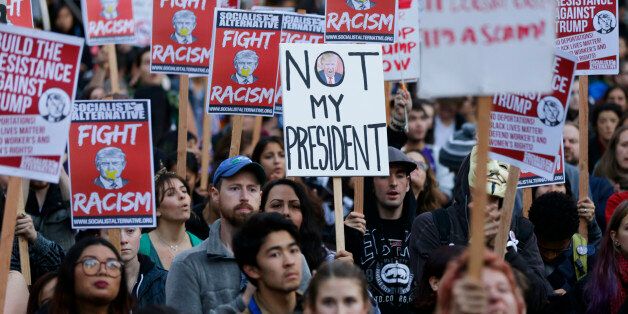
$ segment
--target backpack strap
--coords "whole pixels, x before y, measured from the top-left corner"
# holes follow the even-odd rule
[[[573,257],[573,261],[577,279],[578,280],[582,279],[587,273],[587,241],[588,240],[578,233],[575,233],[572,237]]]
[[[444,207],[439,209],[432,211],[433,220],[438,230],[439,234],[439,238],[442,245],[450,245],[450,236],[451,224],[447,213]]]

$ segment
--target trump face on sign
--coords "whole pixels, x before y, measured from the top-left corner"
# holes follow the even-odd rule
[[[125,186],[129,181],[121,177],[122,172],[126,166],[126,157],[124,152],[120,149],[116,147],[105,147],[98,151],[95,159],[96,167],[100,175],[94,180],[94,184],[102,188],[110,190],[119,189]]]
[[[189,44],[195,42],[197,39],[192,33],[196,26],[196,17],[192,11],[186,10],[182,10],[177,12],[173,15],[172,21],[174,29],[174,33],[169,37],[173,40],[180,44]]]
[[[257,81],[258,77],[253,74],[259,63],[259,58],[255,51],[249,50],[243,50],[236,53],[233,61],[236,72],[235,74],[231,75],[231,80],[239,84],[246,85],[251,84]]]
[[[346,0],[347,5],[353,9],[358,10],[367,10],[372,8],[375,6],[375,2],[374,2],[370,0]]]
[[[100,0],[100,2],[102,6],[101,16],[106,19],[113,19],[117,18],[118,14],[117,10],[118,4],[118,0]]]
[[[324,52],[318,57],[317,62],[317,76],[319,80],[323,85],[330,86],[336,86],[340,84],[344,78],[344,74],[338,72],[338,65],[342,64],[342,60],[336,53],[332,52]]]

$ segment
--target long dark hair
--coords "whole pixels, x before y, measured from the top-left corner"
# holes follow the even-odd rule
[[[30,292],[27,309],[27,314],[32,314],[36,313],[40,309],[39,298],[41,293],[43,289],[48,283],[57,278],[57,271],[51,271],[41,276],[31,287],[29,292]]]
[[[107,247],[115,254],[117,259],[121,261],[121,256],[113,245],[109,242],[101,238],[88,237],[78,242],[73,246],[69,250],[59,269],[57,282],[52,300],[50,302],[50,314],[64,314],[77,313],[76,303],[75,280],[75,270],[76,264],[84,250],[89,247],[98,245]],[[109,305],[109,313],[129,313],[133,305],[133,301],[128,292],[126,274],[122,265],[119,291],[117,296]]]
[[[596,259],[596,262],[590,274],[590,280],[586,283],[583,294],[587,300],[587,313],[605,313],[610,312],[610,303],[618,296],[619,278],[620,275],[617,258],[617,254],[621,254],[613,244],[610,234],[611,231],[618,232],[623,219],[628,213],[628,201],[623,201],[616,209],[609,222],[603,239],[600,245],[600,249]]]
[[[262,153],[263,153],[266,148],[269,144],[274,143],[278,144],[282,149],[284,148],[282,139],[280,137],[276,136],[268,136],[270,137],[265,137],[259,140],[254,149],[251,156],[251,160],[255,162],[260,163]]]
[[[320,232],[321,227],[317,223],[315,207],[305,189],[300,183],[284,178],[269,182],[263,187],[260,210],[263,211],[268,200],[268,195],[272,188],[278,185],[285,185],[290,187],[295,193],[300,202],[302,218],[302,222],[299,231],[301,239],[301,249],[311,270],[316,269],[325,260],[326,252],[323,246],[322,239]]]
[[[466,247],[455,245],[453,246],[442,246],[431,252],[423,268],[423,274],[416,293],[415,304],[416,308],[423,313],[433,313],[436,307],[437,293],[432,288],[429,281],[432,276],[440,280],[442,278],[448,263],[455,258],[461,255],[465,248]]]
[[[438,186],[438,182],[435,178],[435,175],[433,169],[431,169],[428,158],[422,151],[418,150],[412,150],[405,153],[414,152],[420,154],[426,162],[424,163],[429,167],[426,171],[426,177],[423,189],[422,190],[417,197],[417,207],[416,214],[418,215],[424,212],[432,211],[441,207],[441,205],[438,200],[437,196],[439,192]]]

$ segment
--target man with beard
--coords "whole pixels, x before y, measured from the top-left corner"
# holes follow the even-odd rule
[[[210,192],[212,198],[218,206],[221,218],[217,220],[210,227],[209,237],[198,246],[177,256],[171,266],[166,285],[166,304],[184,313],[239,313],[245,310],[256,288],[251,284],[240,270],[233,254],[233,238],[238,229],[247,221],[249,217],[259,211],[261,199],[261,186],[266,180],[263,167],[244,156],[236,156],[224,160],[215,171]],[[300,286],[305,287],[310,278],[307,263],[303,261],[303,275]]]

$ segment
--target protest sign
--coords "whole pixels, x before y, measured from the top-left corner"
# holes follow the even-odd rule
[[[268,11],[287,12],[294,12],[296,8],[292,7],[278,7],[264,6],[260,6],[256,5],[251,8],[252,11]]]
[[[397,4],[397,0],[326,0],[326,27],[325,42],[344,42],[357,43],[361,42],[372,43],[395,43],[396,31],[395,25]]]
[[[152,25],[152,7],[153,3],[152,0],[133,0],[133,8],[135,20],[135,29],[136,39],[133,45],[140,47],[145,47],[151,45]]]
[[[272,116],[276,93],[275,87],[277,78],[279,44],[281,35],[282,13],[260,12],[250,12],[241,10],[215,9],[215,18],[212,64],[209,81],[209,89],[210,97],[208,107],[208,112],[212,113]]]
[[[72,228],[103,228],[152,227],[156,225],[155,213],[151,132],[150,111],[150,100],[105,100],[103,101],[76,101],[73,106],[69,145],[69,157],[71,189]]]
[[[576,75],[598,75],[619,74],[619,27],[621,18],[618,14],[618,1],[582,1],[565,0],[557,1],[556,20],[556,47],[576,56],[578,62]]]
[[[527,172],[533,173],[547,180],[553,180],[555,175],[556,163],[560,161],[558,156],[554,155],[548,155],[516,150],[512,150],[499,148],[490,148],[489,156],[493,159],[507,163],[520,168],[522,173]]]
[[[208,75],[210,62],[210,48],[212,41],[213,12],[216,6],[216,1],[189,1],[167,0],[154,0],[153,5],[152,39],[151,46],[151,72],[156,73],[184,74],[195,75]]]
[[[217,7],[224,8],[239,9],[240,7],[240,0],[217,0],[218,2]]]
[[[388,176],[388,162],[381,46],[373,44],[355,45],[331,44],[281,44],[281,72],[284,103],[284,141],[286,156],[287,176]]]
[[[0,25],[0,41],[4,43],[0,48],[0,87],[0,174],[23,177],[51,182],[58,182],[61,158],[64,154],[70,120],[68,117],[75,94],[75,88],[79,72],[79,63],[84,40],[77,37],[60,35],[53,33],[4,25]]]
[[[576,64],[575,57],[557,50],[552,66],[553,76],[551,82],[552,93],[548,94],[532,93],[497,94],[492,97],[494,109],[491,115],[492,121],[490,147],[495,148],[501,148],[545,154],[555,154],[562,143],[562,131],[567,112],[567,108]]]
[[[533,172],[522,172],[518,184],[518,188],[526,188],[545,185],[556,184],[563,184],[565,180],[563,149],[561,144],[561,148],[555,160],[553,177],[549,179],[538,175]]]
[[[421,57],[430,62],[422,62],[421,67],[420,90],[424,97],[435,96],[491,95],[504,92],[546,92],[550,90],[552,74],[548,66],[552,61],[554,54],[554,0],[527,1],[496,1],[482,5],[471,5],[466,2],[437,0],[426,0],[420,17],[421,49]]]
[[[397,42],[393,44],[383,44],[384,79],[387,81],[415,81],[419,79],[420,65],[420,57],[419,44],[420,40],[419,27],[419,15],[418,0],[398,0],[399,4],[398,19],[397,18],[398,31]]]
[[[324,43],[324,33],[325,21],[324,16],[316,15],[296,14],[284,13],[282,21],[281,43]],[[283,114],[283,105],[281,86],[281,80],[280,71],[278,71],[278,77],[276,87],[275,114]]]
[[[3,21],[2,17],[0,17],[0,23],[8,24],[22,27],[33,28],[33,20],[32,15],[31,0],[4,0],[0,2],[0,16],[4,14],[7,21]]]
[[[97,45],[130,43],[135,41],[135,22],[133,12],[133,5],[132,0],[81,0],[82,8],[83,22],[85,26],[86,40],[88,45],[93,46]]]

